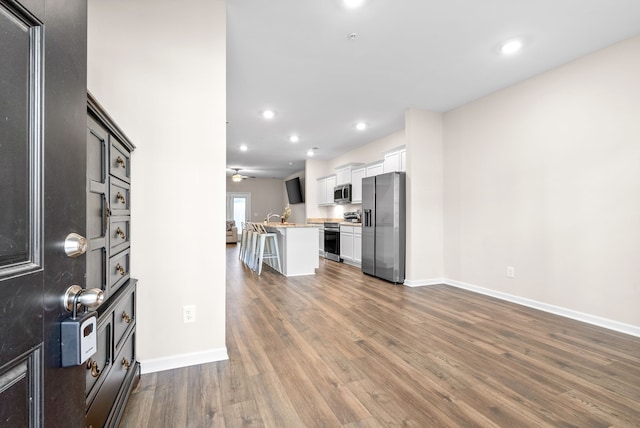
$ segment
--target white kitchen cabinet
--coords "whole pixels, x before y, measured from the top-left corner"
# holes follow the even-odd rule
[[[351,164],[342,165],[336,168],[336,185],[349,184],[353,184],[353,179],[352,174],[355,169],[364,166],[360,163],[349,163]]]
[[[384,167],[382,159],[381,161],[372,162],[372,163],[366,165],[366,177],[369,177],[378,175],[383,173],[384,171]]]
[[[353,244],[353,260],[356,265],[360,266],[362,259],[362,228],[358,226],[359,227],[354,227]]]
[[[336,185],[336,176],[334,175],[329,177],[328,176],[326,183],[326,204],[329,205],[334,205],[334,189]]]
[[[320,256],[324,256],[324,237],[325,239],[324,232],[324,228],[322,227],[320,228],[319,229],[319,254]]]
[[[360,226],[356,226],[340,225],[340,256],[343,260],[343,262],[356,266],[361,266],[362,243],[362,230]]]
[[[352,204],[360,204],[362,201],[362,180],[365,176],[366,172],[366,167],[361,167],[356,169],[352,170],[351,174],[352,178]]]
[[[317,179],[317,205],[322,206],[333,205],[334,203],[333,192],[336,185],[336,175],[324,177]]]
[[[396,148],[389,151],[384,154],[383,169],[385,173],[397,171],[406,171],[406,150],[404,146],[400,147]]]
[[[353,226],[346,226],[340,225],[340,256],[344,262],[353,262]]]
[[[338,185],[347,184],[351,183],[351,169],[349,168],[344,168],[340,169],[336,169],[336,184]]]

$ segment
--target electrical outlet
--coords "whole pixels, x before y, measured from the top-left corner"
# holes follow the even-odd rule
[[[184,306],[183,307],[183,323],[195,323],[196,321],[196,310],[195,305],[186,305]]]
[[[509,278],[514,278],[515,276],[515,268],[512,266],[507,266],[506,272],[506,276]]]

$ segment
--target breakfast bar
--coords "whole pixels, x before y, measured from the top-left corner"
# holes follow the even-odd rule
[[[316,270],[319,266],[319,226],[312,224],[276,223],[267,223],[264,228],[271,233],[277,233],[278,245],[281,262],[281,268],[280,273],[287,277],[291,276],[314,275]],[[264,260],[270,267],[278,271],[277,266],[274,260]]]

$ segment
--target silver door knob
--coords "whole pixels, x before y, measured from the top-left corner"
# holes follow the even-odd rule
[[[87,243],[86,238],[76,233],[70,233],[65,240],[64,246],[65,252],[69,258],[74,258],[86,253],[87,248]]]
[[[63,305],[68,312],[73,312],[74,301],[78,305],[82,305],[91,308],[97,308],[104,300],[104,292],[100,289],[96,288],[88,289],[84,289],[78,285],[71,285],[66,291],[63,300]]]

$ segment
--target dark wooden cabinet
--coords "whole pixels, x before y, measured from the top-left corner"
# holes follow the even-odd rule
[[[87,235],[88,241],[86,287],[103,289],[106,301],[98,308],[98,348],[96,354],[86,362],[86,427],[117,427],[135,379],[139,376],[139,365],[135,354],[136,306],[136,280],[130,277],[130,219],[131,153],[135,147],[90,93],[88,99],[87,140]]]

